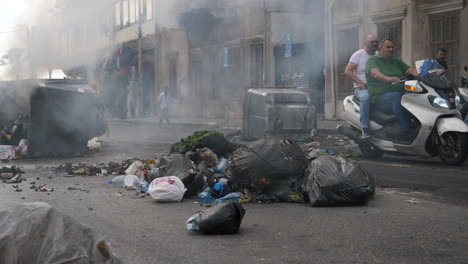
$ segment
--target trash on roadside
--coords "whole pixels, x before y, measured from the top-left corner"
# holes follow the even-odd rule
[[[330,206],[353,205],[360,205],[365,204],[368,200],[372,198],[375,192],[374,180],[372,176],[364,171],[359,165],[350,162],[340,157],[328,156],[321,156],[310,163],[310,174],[304,178],[302,187],[304,191],[308,193],[309,202],[314,206]]]
[[[209,204],[213,202],[213,199],[211,195],[211,188],[209,187],[207,187],[204,191],[199,194],[199,200],[200,204]]]
[[[201,232],[205,234],[232,234],[237,233],[240,227],[243,218],[245,214],[245,210],[240,203],[236,202],[225,202],[227,203],[222,203],[207,209],[192,216],[186,221],[186,226],[187,230],[192,231]]]
[[[228,160],[223,156],[221,156],[218,163],[216,171],[216,173],[221,173],[225,172],[226,168],[227,170],[228,164]]]
[[[250,188],[254,186],[256,192],[260,194],[270,194],[275,196],[285,202],[289,202],[289,197],[291,192],[300,192],[303,175],[308,167],[308,161],[301,147],[295,142],[285,139],[272,139],[268,140],[260,140],[248,147],[239,147],[233,154],[230,161],[230,172],[229,176],[234,184],[241,188]]]
[[[126,175],[123,182],[126,189],[133,190],[137,190],[138,187],[140,183],[140,179],[138,176],[134,175]]]
[[[112,184],[120,186],[124,186],[124,180],[126,176],[127,175],[119,175],[121,176],[117,176],[113,178],[114,179],[108,181],[109,184]]]
[[[2,205],[0,208],[0,225],[2,229],[0,236],[0,263],[40,263],[94,263],[113,264],[122,263],[117,256],[114,255],[109,244],[104,241],[102,237],[89,228],[79,223],[70,217],[63,214],[48,204],[40,202],[28,203],[8,205]]]
[[[416,198],[412,198],[408,200],[405,201],[411,204],[419,204],[420,203]]]
[[[196,151],[197,149],[208,148],[219,156],[223,156],[228,154],[232,152],[233,148],[233,144],[225,138],[223,134],[215,131],[198,131],[188,137],[181,139],[181,141],[176,143],[171,146],[170,151],[172,153],[177,153],[184,154],[190,151]]]
[[[197,173],[199,174],[191,174],[187,177],[182,180],[187,189],[187,190],[184,195],[184,197],[190,197],[195,196],[200,192],[201,192],[204,186],[206,186],[205,176],[201,173]]]
[[[24,179],[22,178],[21,174],[18,174],[13,177],[9,179],[3,181],[5,181],[5,183],[13,184],[17,183],[21,183]]]
[[[18,146],[17,151],[18,152],[20,157],[24,157],[27,156],[28,152],[28,140],[26,139],[21,139]]]
[[[3,160],[8,160],[17,159],[17,147],[12,145],[0,145],[0,159]]]
[[[215,200],[215,203],[218,204],[229,201],[238,202],[240,201],[241,196],[238,192],[234,192],[234,193],[227,194],[226,196],[219,198]]]
[[[102,139],[98,137],[95,137],[93,138],[87,142],[87,145],[88,149],[93,150],[102,148],[104,143]]]
[[[10,180],[10,179],[19,174],[23,174],[24,172],[19,168],[15,166],[2,166],[4,167],[0,167],[0,179],[6,180]]]
[[[192,160],[195,162],[200,163],[204,162],[204,163],[207,167],[214,168],[217,166],[218,162],[218,157],[211,149],[204,147],[206,148],[198,149],[197,148],[196,153],[197,157],[196,160]]]
[[[186,190],[184,185],[182,181],[178,177],[174,176],[164,177],[158,178],[152,181],[148,188],[148,192],[151,196],[154,199],[158,202],[180,202],[182,199]]]
[[[143,164],[143,162],[139,160],[135,160],[125,171],[126,175],[135,175],[139,177],[144,177]]]

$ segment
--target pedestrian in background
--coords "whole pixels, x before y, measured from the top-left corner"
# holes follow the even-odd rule
[[[164,121],[164,119],[169,126],[172,123],[169,120],[169,110],[171,103],[172,99],[170,95],[169,94],[169,89],[166,85],[166,87],[164,87],[164,91],[159,95],[158,102],[160,109],[160,124],[163,124]]]

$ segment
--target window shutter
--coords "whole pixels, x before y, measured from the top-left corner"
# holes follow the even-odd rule
[[[449,73],[452,77],[456,83],[458,83],[459,75],[459,14],[456,12],[450,12],[432,16],[430,20],[431,36],[431,53],[434,58],[438,48],[444,48],[447,50],[446,59],[447,64],[449,68]]]
[[[378,35],[381,41],[388,39],[393,41],[395,45],[395,57],[400,58],[401,58],[401,48],[402,42],[401,31],[402,33],[401,25],[401,21],[396,21],[398,22],[382,23],[381,23],[377,25],[378,31]]]

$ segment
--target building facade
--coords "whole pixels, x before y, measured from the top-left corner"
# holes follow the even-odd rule
[[[325,115],[327,119],[343,119],[342,101],[344,97],[353,93],[353,83],[344,76],[344,70],[352,53],[362,47],[365,37],[369,34],[373,33],[378,35],[380,39],[393,39],[396,45],[396,55],[408,64],[414,66],[414,62],[421,59],[434,58],[437,48],[445,48],[447,52],[447,59],[450,74],[459,84],[459,78],[463,73],[463,66],[468,64],[468,51],[462,48],[468,46],[468,28],[461,26],[468,22],[468,10],[463,0],[409,0],[387,1],[365,0],[326,0],[325,5],[325,64],[326,86]]]
[[[324,111],[324,33],[323,0],[300,0],[292,1],[270,0],[260,1],[246,0],[116,0],[90,1],[56,0],[57,12],[54,16],[54,33],[59,61],[54,61],[52,68],[73,68],[82,65],[92,72],[88,76],[97,88],[109,105],[125,102],[130,116],[141,117],[157,114],[156,98],[166,85],[175,99],[173,114],[188,117],[239,119],[242,114],[243,95],[250,87],[297,87],[309,90],[320,113]],[[115,91],[117,84],[111,80],[117,75],[126,75],[128,86],[123,97]]]

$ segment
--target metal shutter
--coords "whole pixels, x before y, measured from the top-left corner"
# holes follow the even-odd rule
[[[359,39],[358,28],[352,28],[350,29],[338,30],[336,36],[336,59],[337,61],[336,72],[338,76],[338,99],[341,100],[347,96],[353,94],[354,88],[353,82],[347,78],[344,74],[345,69],[347,65],[352,54],[359,49]]]
[[[431,55],[435,57],[438,48],[445,48],[447,51],[446,61],[449,68],[448,72],[457,83],[459,82],[459,14],[456,12],[445,13],[431,16],[430,21],[431,51]]]

